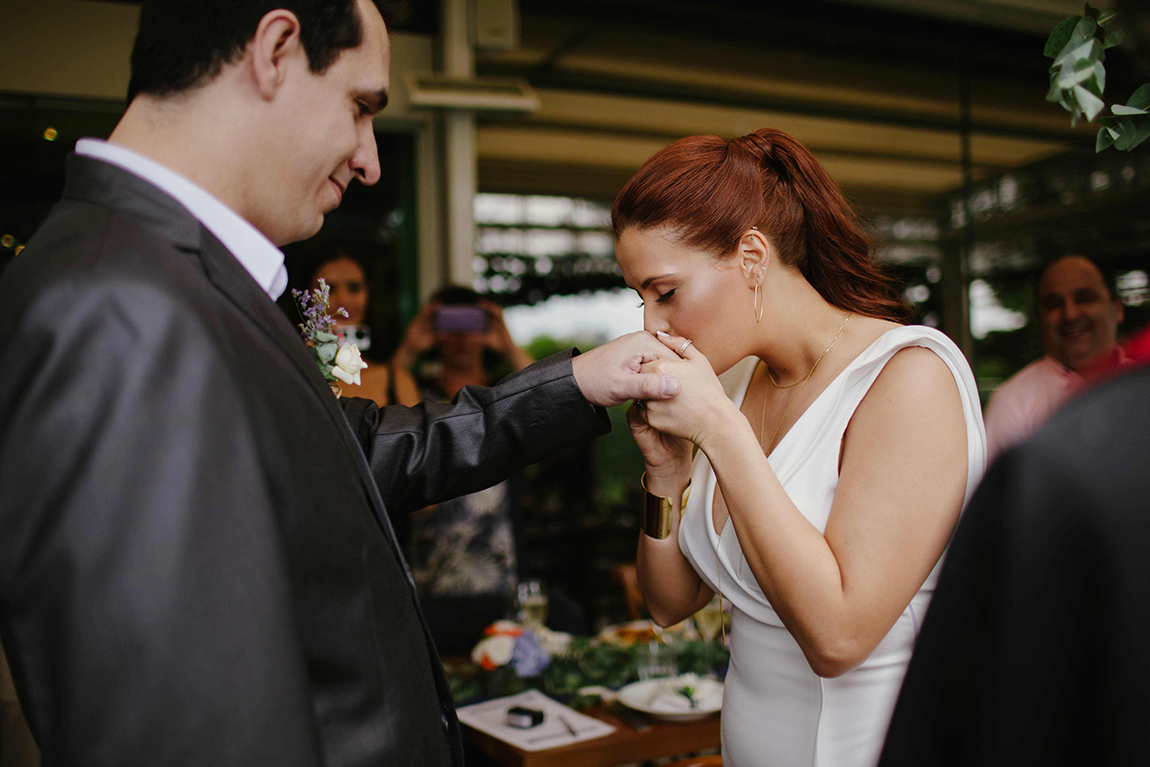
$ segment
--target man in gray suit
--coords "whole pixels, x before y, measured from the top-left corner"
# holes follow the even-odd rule
[[[640,332],[579,356],[557,354],[488,389],[466,388],[453,404],[379,410],[364,400],[337,401],[273,301],[287,282],[278,245],[313,235],[354,178],[368,185],[380,178],[371,118],[386,102],[389,80],[388,38],[381,14],[369,0],[144,0],[133,57],[129,108],[108,142],[82,141],[69,161],[64,197],[0,282],[0,630],[19,693],[47,764],[184,765],[444,765],[461,763],[461,738],[448,691],[388,518],[499,481],[516,468],[609,428],[600,406],[675,395],[678,381],[639,373],[640,364],[666,352],[660,343]]]

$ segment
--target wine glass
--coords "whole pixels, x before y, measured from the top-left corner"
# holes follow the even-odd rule
[[[517,589],[517,617],[520,623],[526,627],[535,631],[542,629],[545,624],[548,611],[548,598],[542,582],[536,579],[530,579],[519,582]]]
[[[637,672],[640,679],[644,681],[657,678],[668,678],[676,676],[678,669],[675,656],[675,647],[657,640],[653,640],[637,647]]]
[[[718,597],[715,596],[702,608],[695,614],[695,624],[703,638],[707,643],[712,643],[719,632],[723,621],[723,616]]]

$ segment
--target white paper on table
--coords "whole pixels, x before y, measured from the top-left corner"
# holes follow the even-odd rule
[[[534,751],[552,748],[601,737],[614,731],[615,727],[599,720],[582,714],[546,696],[535,688],[519,694],[491,700],[457,709],[457,715],[460,722],[526,751]],[[515,705],[544,711],[543,723],[525,730],[506,725],[506,712]],[[564,724],[564,720],[569,723],[575,734]]]

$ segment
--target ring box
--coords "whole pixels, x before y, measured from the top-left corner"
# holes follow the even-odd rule
[[[544,719],[544,712],[541,710],[528,708],[521,706],[516,706],[509,709],[506,714],[506,724],[509,726],[524,729],[530,728],[538,725],[542,723]]]

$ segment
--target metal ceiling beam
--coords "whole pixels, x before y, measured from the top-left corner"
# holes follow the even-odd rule
[[[577,131],[584,134],[602,136],[607,138],[618,137],[670,142],[683,138],[686,134],[667,131],[655,131],[635,128],[617,127],[607,127],[586,123],[536,120],[528,119],[518,122],[505,119],[494,120],[480,118],[479,127],[492,126],[547,131]],[[919,154],[820,146],[816,144],[804,144],[812,153],[835,157],[846,157],[866,160],[912,162],[950,168],[961,167],[962,157],[949,158]],[[1005,173],[1016,167],[992,163],[975,162],[974,167],[991,175]]]
[[[799,100],[695,86],[665,81],[558,71],[538,72],[519,67],[481,65],[480,70],[483,75],[525,77],[533,87],[580,91],[643,98],[659,98],[675,101],[762,110],[952,132],[959,134],[961,118],[911,114],[888,110]],[[1084,136],[1065,131],[1047,130],[982,120],[970,123],[972,133],[1067,143],[1076,147],[1094,147],[1094,136]]]

